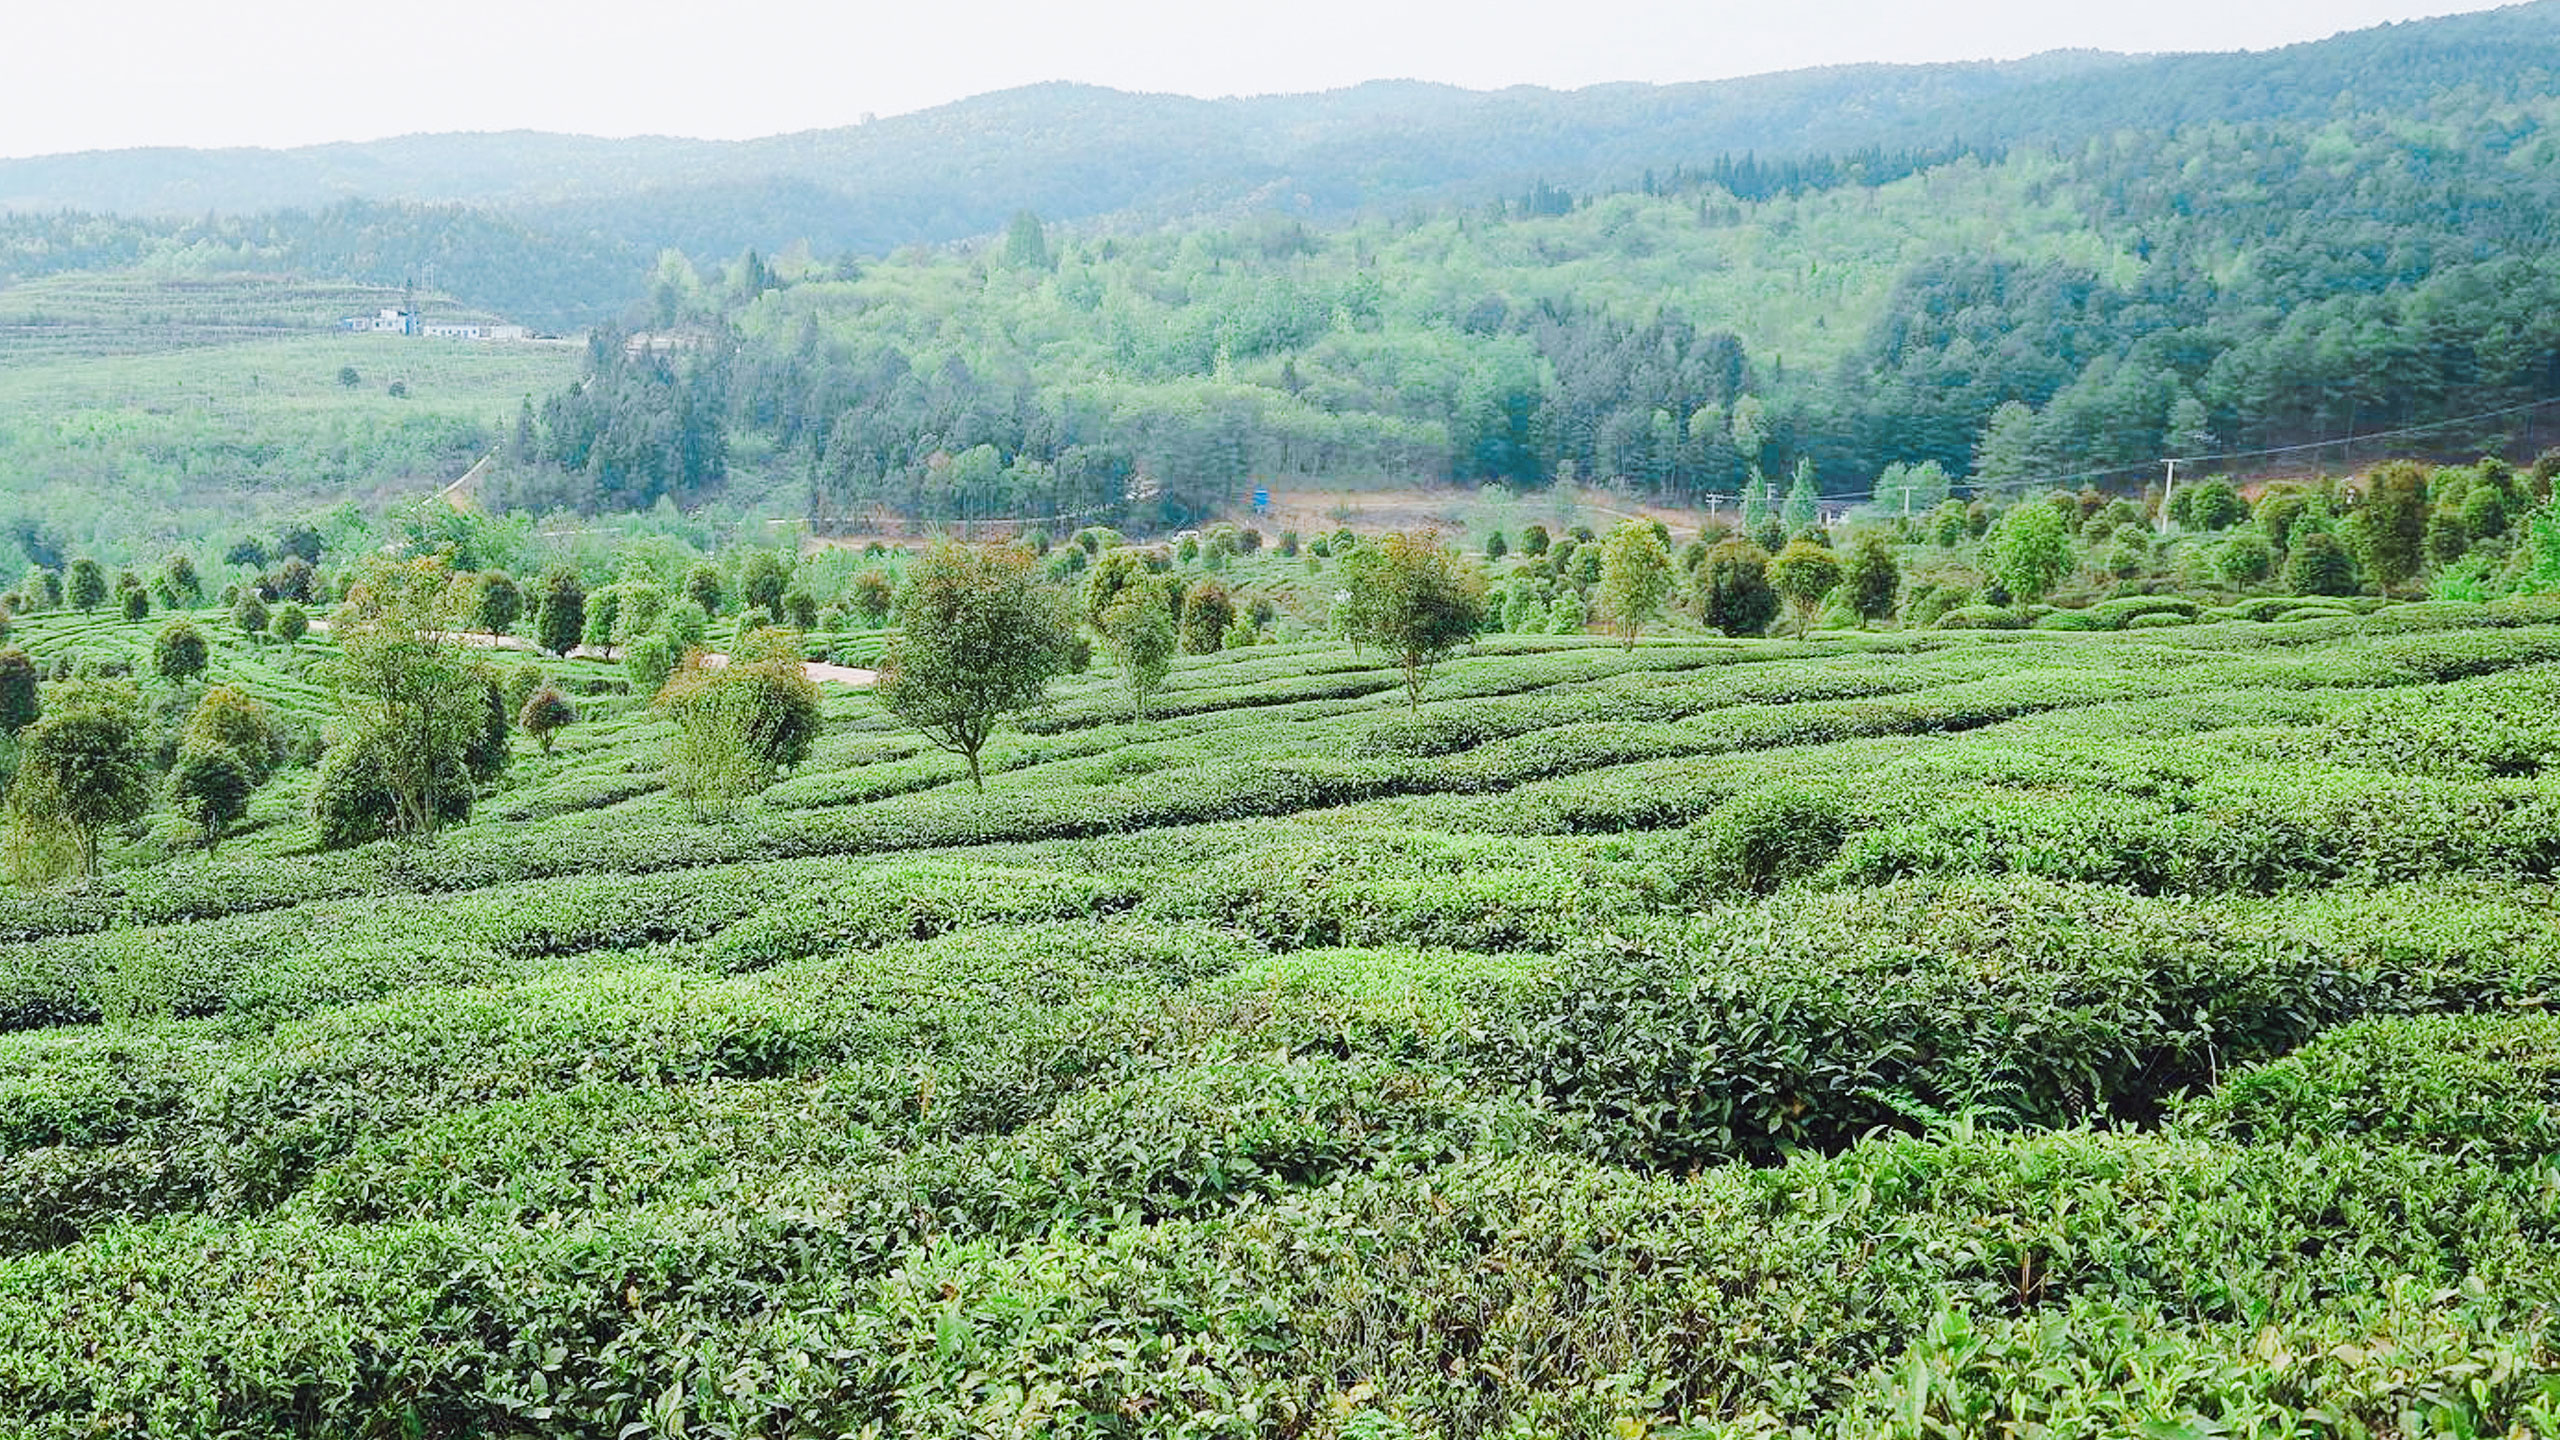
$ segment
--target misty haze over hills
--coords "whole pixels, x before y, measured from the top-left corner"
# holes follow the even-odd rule
[[[1577,192],[1635,186],[1646,172],[1737,153],[1777,156],[1950,143],[2070,145],[2117,129],[2164,130],[2195,123],[2318,119],[2340,109],[2393,108],[2466,85],[2491,98],[2542,92],[2560,65],[2560,5],[2547,0],[2506,10],[2381,28],[2267,52],[2140,57],[2073,51],[2008,63],[1838,67],[1707,83],[1481,91],[1388,80],[1328,93],[1206,100],[1059,83],[1009,90],[874,123],[734,143],[658,138],[611,140],[528,132],[428,135],[285,150],[127,149],[0,162],[0,211],[80,211],[169,218],[321,208],[347,199],[490,207],[540,231],[715,253],[807,241],[820,252],[873,251],[993,232],[1018,208],[1066,221],[1111,216],[1142,222],[1242,209],[1274,209],[1317,220],[1410,202],[1474,201],[1543,180]]]

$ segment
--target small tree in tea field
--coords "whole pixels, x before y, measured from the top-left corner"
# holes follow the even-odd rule
[[[981,751],[997,724],[1008,715],[1037,706],[1045,699],[1048,683],[1069,667],[1073,638],[1070,603],[1064,593],[1042,582],[1036,559],[1025,549],[972,547],[944,541],[909,566],[898,599],[899,626],[881,663],[875,692],[886,707],[941,746],[966,758],[974,785],[983,791]]]

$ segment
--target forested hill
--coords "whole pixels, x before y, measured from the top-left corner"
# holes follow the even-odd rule
[[[603,343],[586,383],[525,417],[505,493],[535,508],[691,504],[721,489],[729,457],[805,487],[820,522],[882,510],[934,518],[1107,513],[1124,524],[1178,523],[1232,502],[1255,485],[1605,480],[1673,500],[1740,493],[1756,474],[1835,497],[1900,494],[1924,509],[1956,484],[1999,492],[2064,481],[2138,490],[2167,455],[2246,466],[2271,447],[2318,446],[2286,463],[2337,468],[2378,457],[2334,441],[2392,431],[2401,450],[2532,452],[2559,440],[2560,336],[2560,95],[2497,102],[2463,89],[2395,109],[2114,134],[2068,150],[1958,148],[1669,167],[1626,192],[1594,195],[1542,184],[1489,203],[1319,227],[1276,214],[1129,234],[1075,232],[1022,215],[1000,243],[904,251],[884,261],[831,265],[743,256],[720,268],[667,260],[633,321],[684,346],[636,360]]]
[[[734,145],[455,136],[289,154],[337,184],[427,197],[342,200],[320,209],[162,220],[56,212],[0,217],[0,283],[59,269],[246,269],[395,284],[414,277],[471,304],[562,329],[601,324],[585,382],[525,406],[485,495],[535,508],[618,509],[788,492],[826,521],[884,507],[925,518],[1096,513],[1141,526],[1224,505],[1255,483],[1605,480],[1668,496],[1733,495],[1759,474],[1837,495],[2090,479],[2137,486],[2163,456],[2210,457],[2420,427],[2413,447],[2533,449],[2559,438],[2560,366],[2560,0],[2368,31],[2263,54],[2145,58],[2065,54],[2017,64],[1825,70],[1713,85],[1476,93],[1390,82],[1323,95],[1209,102],[1054,85],[866,126]],[[43,174],[106,180],[127,164],[205,205],[225,158],[159,154],[0,167],[0,194]],[[505,203],[434,204],[473,185]]]

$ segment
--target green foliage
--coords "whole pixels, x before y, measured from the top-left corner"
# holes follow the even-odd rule
[[[882,658],[876,692],[886,708],[940,746],[966,758],[974,786],[984,790],[981,752],[1001,719],[1043,703],[1050,681],[1065,669],[1073,630],[1066,597],[1039,582],[1029,553],[1013,549],[977,549],[946,542],[934,546],[907,569],[896,606],[901,627]]]
[[[232,608],[232,619],[239,630],[254,641],[269,633],[273,617],[264,601],[253,588],[243,590]]]
[[[74,608],[84,612],[94,610],[108,599],[107,581],[104,569],[94,558],[83,556],[73,560],[69,568],[66,592],[68,603]]]
[[[1215,654],[1223,647],[1225,636],[1235,622],[1237,609],[1230,591],[1214,580],[1202,580],[1186,590],[1181,610],[1181,635],[1183,652],[1194,655]]]
[[[2414,578],[2423,564],[2425,531],[2428,514],[2428,477],[2425,469],[2404,460],[2383,465],[2365,478],[2365,493],[2355,515],[2354,531],[2361,566],[2387,591]],[[2296,594],[2342,594],[2336,590],[2306,590],[2296,585]]]
[[[362,769],[390,795],[389,832],[421,838],[470,809],[472,775],[488,775],[502,762],[506,715],[484,663],[458,640],[473,598],[468,582],[435,557],[405,562],[376,557],[355,572],[332,626],[340,650],[332,669],[343,722],[352,738],[341,743],[366,757]],[[368,817],[337,827],[340,834],[366,830],[372,813],[369,798],[349,813]]]
[[[269,710],[246,692],[232,685],[217,685],[207,689],[189,714],[181,739],[181,750],[220,751],[242,763],[251,786],[265,784],[282,760],[283,738]]]
[[[2245,586],[2264,582],[2274,571],[2276,558],[2273,546],[2260,534],[2242,532],[2223,542],[2215,554],[2214,562],[2217,573],[2228,583]]]
[[[41,717],[43,707],[35,661],[23,650],[13,646],[0,650],[0,732],[14,738]]]
[[[2361,591],[2354,558],[2344,544],[2326,530],[2296,534],[2285,563],[2283,577],[2286,587],[2297,596],[2346,596]]]
[[[20,732],[17,766],[9,802],[13,814],[36,822],[61,824],[76,838],[83,872],[95,876],[99,867],[100,838],[107,829],[140,819],[150,801],[150,783],[143,750],[139,698],[126,685],[75,681],[51,698],[44,715]]]
[[[1603,566],[1598,599],[1599,610],[1624,644],[1631,648],[1645,625],[1658,619],[1672,589],[1673,573],[1670,552],[1655,524],[1631,519],[1616,527],[1603,548]]]
[[[543,754],[550,754],[560,731],[577,722],[578,717],[573,703],[554,686],[543,685],[529,692],[518,710],[518,725],[540,745]]]
[[[1847,818],[1840,803],[1830,795],[1799,787],[1783,785],[1736,796],[1683,837],[1689,852],[1682,856],[1685,891],[1702,899],[1733,895],[1764,895],[1783,884],[1815,873],[1834,859],[1845,837]]]
[[[1768,575],[1769,552],[1748,540],[1726,540],[1710,549],[1694,582],[1700,619],[1708,626],[1730,636],[1756,636],[1764,633],[1779,611],[1780,598]]]
[[[535,641],[544,650],[555,655],[565,655],[580,643],[587,625],[585,588],[574,572],[561,568],[546,573],[538,587],[534,611]]]
[[[171,801],[180,814],[194,827],[207,850],[217,847],[224,836],[246,814],[255,783],[243,758],[224,747],[182,747],[167,782]]]
[[[523,592],[512,577],[503,572],[488,572],[478,577],[477,594],[472,620],[474,627],[483,633],[495,636],[509,635],[525,609]]]
[[[1792,542],[1768,563],[1767,572],[1770,585],[1795,613],[1799,636],[1808,633],[1824,602],[1841,583],[1843,571],[1839,561],[1827,548],[1802,539]]]
[[[2073,558],[2069,530],[2058,512],[2051,506],[2029,503],[2019,505],[2003,516],[1992,536],[1989,570],[2010,595],[2029,604],[2042,598],[2071,572]]]
[[[1440,543],[1436,532],[1426,530],[1411,534],[1396,531],[1358,548],[1344,563],[1345,598],[1337,608],[1337,626],[1356,643],[1373,643],[1395,658],[1402,668],[1409,704],[1416,709],[1433,670],[1446,655],[1475,636],[1481,626],[1484,588],[1481,577],[1463,567],[1455,555]]]
[[[1146,719],[1146,699],[1171,671],[1177,644],[1176,630],[1170,612],[1147,583],[1123,588],[1101,617],[1098,629],[1131,697],[1134,720],[1142,722]]]
[[[153,657],[154,672],[163,680],[173,683],[184,683],[202,677],[210,661],[210,645],[200,630],[186,620],[176,620],[161,630],[154,640]]]
[[[1859,536],[1842,568],[1841,585],[1846,589],[1846,602],[1853,613],[1869,622],[1892,617],[1901,588],[1901,573],[1888,540],[1881,534],[1870,532]]]

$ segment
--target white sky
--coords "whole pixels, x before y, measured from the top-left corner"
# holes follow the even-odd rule
[[[0,156],[141,145],[289,145],[429,131],[531,128],[603,135],[658,134],[736,138],[844,124],[1053,78],[1207,96],[1332,88],[1374,78],[1411,77],[1485,88],[1524,82],[1565,88],[1610,80],[1685,81],[1846,62],[2010,58],[2065,46],[2140,51],[2264,48],[2387,21],[2491,8],[2474,0],[2148,0],[2129,6],[2054,0],[1310,0],[844,0],[754,5],[648,0],[442,0],[415,6],[373,0],[0,0]]]

